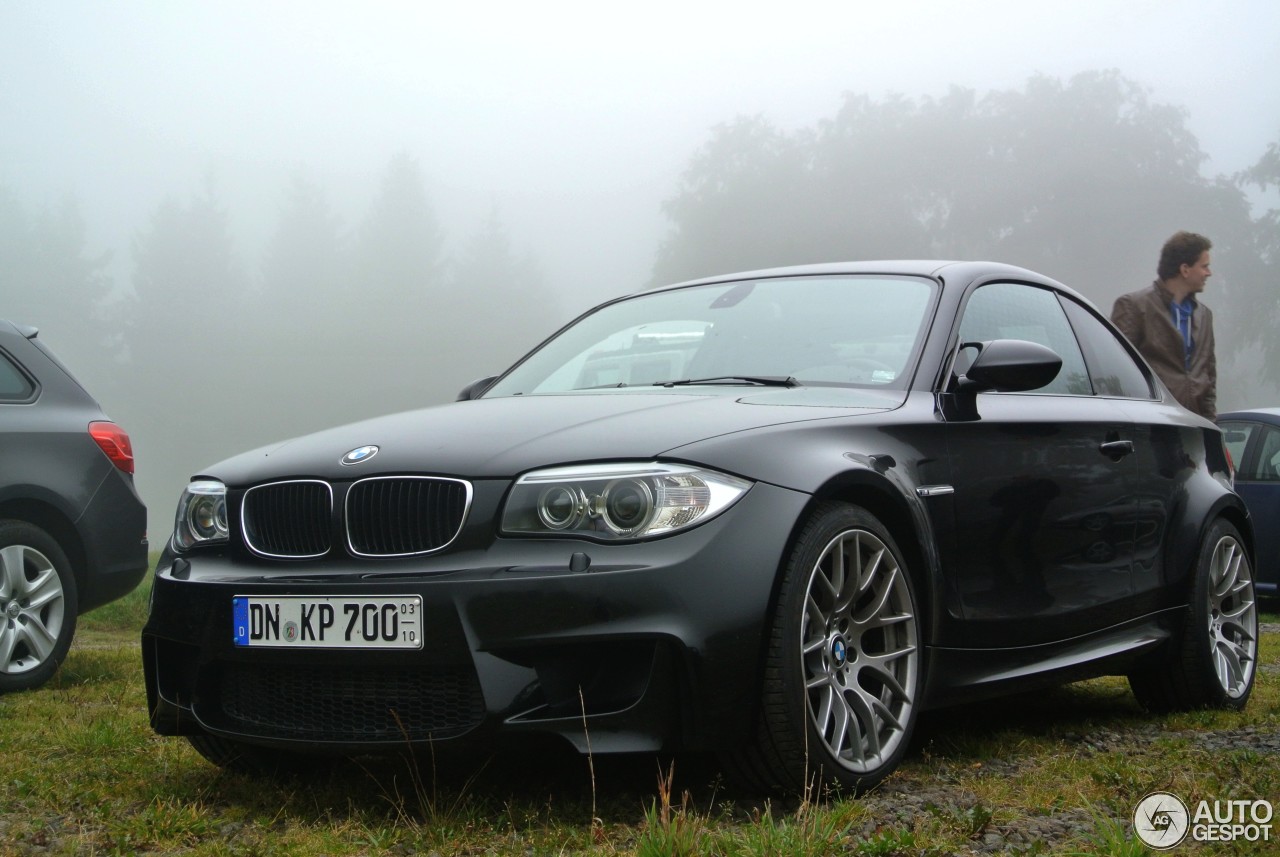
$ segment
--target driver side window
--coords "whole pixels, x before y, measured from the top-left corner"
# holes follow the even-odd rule
[[[1011,339],[1031,341],[1050,348],[1062,359],[1062,368],[1051,383],[1030,394],[1092,395],[1093,391],[1081,352],[1071,327],[1055,294],[1049,290],[1013,283],[994,283],[980,287],[971,295],[965,308],[960,330],[961,342],[983,342],[999,339]]]

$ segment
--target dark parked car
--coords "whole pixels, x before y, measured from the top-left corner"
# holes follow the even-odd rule
[[[52,676],[70,648],[78,615],[127,594],[141,581],[148,567],[145,508],[133,483],[134,461],[129,436],[115,424],[37,337],[36,329],[0,321],[0,693],[39,686]]]
[[[1263,408],[1237,411],[1219,415],[1218,422],[1225,434],[1227,446],[1236,466],[1235,488],[1249,507],[1257,532],[1255,586],[1259,593],[1273,597],[1280,596],[1280,408]]]
[[[1154,710],[1244,705],[1253,685],[1257,639],[1248,512],[1234,490],[1220,430],[1176,405],[1109,322],[1072,290],[1027,270],[989,263],[880,262],[781,269],[685,283],[609,302],[577,319],[497,378],[471,384],[453,404],[358,423],[253,451],[198,471],[179,501],[174,535],[158,567],[152,611],[142,637],[151,722],[162,735],[182,735],[215,764],[260,771],[305,761],[305,754],[395,751],[407,745],[486,746],[496,739],[552,734],[593,753],[692,748],[719,751],[726,767],[753,788],[797,790],[813,775],[851,791],[877,783],[900,762],[920,711],[955,701],[1103,674],[1127,674],[1139,699]]]

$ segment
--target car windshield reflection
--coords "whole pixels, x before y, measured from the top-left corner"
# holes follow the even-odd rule
[[[904,389],[932,302],[933,283],[916,277],[808,276],[686,287],[654,292],[609,304],[579,320],[530,356],[486,393],[486,397],[682,386],[857,386]]]

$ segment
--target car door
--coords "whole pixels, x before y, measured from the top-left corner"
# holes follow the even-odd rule
[[[1170,549],[1170,523],[1186,509],[1190,481],[1203,466],[1205,455],[1204,431],[1194,425],[1186,410],[1172,400],[1164,401],[1157,395],[1154,378],[1121,335],[1083,306],[1064,298],[1064,304],[1085,354],[1097,393],[1109,397],[1125,414],[1133,430],[1135,448],[1132,491],[1126,508],[1134,526],[1133,567],[1134,600],[1129,612],[1135,617],[1169,607],[1170,579],[1181,571],[1168,565],[1179,560]]]
[[[1056,291],[1018,283],[998,282],[980,286],[967,299],[960,325],[960,342],[985,342],[997,339],[1025,339],[1049,347],[1063,359],[1062,369],[1050,385],[1027,393],[979,393],[975,418],[951,422],[946,428],[955,497],[956,535],[954,574],[967,637],[979,645],[1004,647],[1049,642],[1108,627],[1123,615],[1132,592],[1130,566],[1134,533],[1131,512],[1133,430],[1124,413],[1108,398],[1095,395],[1082,354]]]

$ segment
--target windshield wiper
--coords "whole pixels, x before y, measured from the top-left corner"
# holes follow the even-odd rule
[[[693,379],[674,380],[656,383],[652,386],[672,387],[706,384],[715,384],[728,383],[790,388],[802,386],[796,378],[789,376],[774,376],[752,375],[750,376],[721,376]]]

